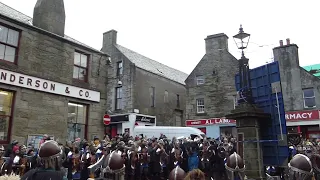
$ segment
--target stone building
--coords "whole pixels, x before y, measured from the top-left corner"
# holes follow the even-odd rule
[[[102,51],[107,53],[111,56],[112,62],[112,67],[108,75],[108,101],[109,113],[115,116],[117,115],[135,112],[146,115],[156,116],[156,125],[181,126],[183,123],[185,107],[185,85],[184,81],[188,75],[180,71],[160,63],[131,50],[122,46],[117,43],[117,31],[111,30],[103,34],[103,44]],[[110,128],[116,128],[115,126]],[[111,117],[111,122],[113,121]]]
[[[235,121],[227,120],[223,117],[233,109],[236,95],[235,82],[235,76],[238,71],[238,64],[237,60],[228,50],[228,36],[222,33],[208,36],[206,37],[205,42],[206,53],[185,81],[187,93],[186,104],[186,126],[193,126],[197,127],[203,131],[205,131],[208,136],[216,138],[220,136],[220,130],[222,134],[229,133],[235,134]]]
[[[279,62],[279,66],[281,82],[281,88],[283,96],[286,115],[286,119],[288,130],[288,132],[301,132],[304,137],[309,138],[320,138],[320,132],[319,128],[320,120],[319,112],[320,108],[320,80],[313,71],[308,71],[300,66],[299,62],[298,47],[296,44],[291,44],[289,39],[286,40],[286,45],[283,44],[283,41],[280,41],[280,46],[273,48],[274,60]]]
[[[103,115],[107,106],[106,101],[107,95],[106,89],[108,64],[111,62],[108,55],[75,40],[64,34],[65,22],[65,14],[63,0],[38,0],[34,9],[33,19],[0,2],[0,109],[1,115],[0,124],[0,143],[6,144],[15,138],[22,143],[26,142],[37,146],[41,135],[45,133],[63,142],[68,139],[76,137],[91,139],[96,135],[101,137],[104,130],[102,120]]]

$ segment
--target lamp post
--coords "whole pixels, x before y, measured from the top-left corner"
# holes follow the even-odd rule
[[[241,51],[241,57],[238,61],[239,65],[239,75],[240,85],[239,90],[240,98],[237,105],[234,110],[231,110],[231,113],[226,115],[227,119],[236,119],[237,137],[237,152],[244,160],[246,165],[246,169],[245,173],[249,178],[256,179],[265,179],[263,157],[262,145],[260,142],[261,138],[260,121],[267,121],[271,118],[270,114],[266,113],[255,105],[252,94],[251,83],[250,78],[249,59],[245,57],[244,52],[248,45],[250,38],[250,34],[244,32],[242,26],[240,25],[239,33],[233,37],[234,40],[237,46]]]
[[[249,59],[245,57],[244,53],[244,49],[246,49],[248,45],[250,38],[250,34],[244,32],[242,26],[240,24],[239,33],[233,36],[235,43],[240,50],[242,55],[238,62],[239,62],[239,73],[240,83],[240,87],[239,91],[240,97],[239,103],[243,103],[244,102],[252,104],[253,102],[251,88],[250,74],[249,63]]]

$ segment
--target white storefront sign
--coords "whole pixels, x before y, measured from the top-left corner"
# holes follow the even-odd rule
[[[0,69],[0,83],[2,83],[16,86],[31,89],[45,92],[55,94],[71,97],[87,100],[96,102],[100,102],[100,92],[77,87],[69,85],[51,81],[26,75],[6,70]]]

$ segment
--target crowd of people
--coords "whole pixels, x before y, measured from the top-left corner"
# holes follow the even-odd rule
[[[235,151],[235,141],[232,137],[221,139],[203,139],[199,136],[192,139],[189,137],[181,137],[169,139],[163,134],[158,138],[153,137],[149,138],[141,136],[133,137],[126,133],[112,138],[106,135],[103,139],[95,137],[91,143],[84,139],[76,138],[73,142],[69,141],[64,144],[57,142],[57,144],[61,150],[61,167],[67,179],[87,179],[90,177],[99,177],[101,172],[98,168],[93,170],[89,168],[102,158],[113,152],[118,152],[123,160],[125,165],[124,171],[125,179],[139,179],[143,180],[154,179],[168,179],[171,171],[178,167],[185,173],[191,173],[188,177],[203,176],[207,179],[215,178],[216,179],[227,179],[227,175],[225,172],[225,166],[226,158]],[[43,165],[43,162],[40,162],[38,157],[41,157],[41,148],[37,148],[19,144],[19,142],[14,140],[5,150],[3,156],[3,162],[1,168],[1,175],[13,173],[22,176]],[[40,147],[47,142],[52,140],[45,134],[43,139],[40,143]]]
[[[19,144],[19,142],[14,140],[6,149],[0,148],[4,161],[1,166],[0,172],[3,177],[8,175],[15,174],[18,179],[34,180],[41,179],[84,179],[97,178],[129,180],[196,180],[207,180],[211,179],[222,180],[242,180],[246,179],[245,173],[245,165],[241,158],[236,152],[236,139],[231,136],[215,139],[196,137],[192,139],[189,137],[181,137],[170,139],[163,135],[157,138],[153,137],[149,138],[142,135],[133,137],[126,133],[112,138],[106,135],[103,139],[95,137],[91,143],[83,139],[77,138],[72,142],[70,141],[63,143],[52,140],[45,134],[38,148]],[[320,161],[320,157],[317,153],[307,154],[311,142],[303,141],[307,147],[300,152],[300,145],[290,147],[292,156],[290,160],[287,176],[283,176],[282,178],[298,180],[307,179],[314,176],[316,180],[319,171],[316,164]],[[268,178],[272,177],[267,173]],[[293,149],[297,149],[295,153]]]

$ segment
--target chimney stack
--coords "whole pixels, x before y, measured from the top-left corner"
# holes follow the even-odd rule
[[[206,54],[213,53],[215,53],[220,52],[225,50],[228,51],[228,37],[227,35],[223,33],[218,33],[220,34],[216,34],[208,36],[207,37],[205,40],[206,48]]]
[[[37,0],[37,2],[34,8],[33,19],[33,25],[50,32],[61,36],[64,37],[65,23],[65,16],[64,1],[62,0]]]
[[[286,40],[287,45],[290,45],[290,39],[288,37]]]
[[[103,48],[106,48],[112,45],[118,44],[117,43],[117,31],[112,29],[113,30],[108,31],[104,33],[103,34]]]
[[[283,45],[283,40],[280,40],[279,43],[280,43],[280,47],[284,46]]]

